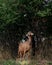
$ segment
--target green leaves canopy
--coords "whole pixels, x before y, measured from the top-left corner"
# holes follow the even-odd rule
[[[40,16],[41,17],[48,16],[52,15],[52,11],[51,13],[52,9],[52,2],[50,2],[47,4],[45,4],[44,0],[0,0],[0,30],[5,28],[6,26],[6,25],[14,23],[21,24],[23,23],[24,24],[30,20],[28,19],[32,19],[33,17]]]

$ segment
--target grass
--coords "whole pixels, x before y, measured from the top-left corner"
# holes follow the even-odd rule
[[[0,61],[0,65],[52,65],[52,61],[49,61],[49,62],[45,60],[37,61],[39,60],[22,60],[24,61],[18,60],[19,61],[11,60],[2,60],[4,61]]]
[[[15,61],[13,60],[2,60],[4,61],[0,61],[0,65],[17,65]]]

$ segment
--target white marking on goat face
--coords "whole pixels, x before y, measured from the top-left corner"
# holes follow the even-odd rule
[[[22,40],[23,44],[25,41],[23,38]]]

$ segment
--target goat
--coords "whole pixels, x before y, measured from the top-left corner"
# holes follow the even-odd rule
[[[28,38],[26,41],[19,43],[18,54],[19,56],[24,58],[25,57],[25,53],[29,51],[30,51],[30,50],[32,46],[31,47],[32,40],[32,36],[33,34],[30,30],[26,35]]]

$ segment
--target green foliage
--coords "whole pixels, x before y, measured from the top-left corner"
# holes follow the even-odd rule
[[[43,65],[44,64],[44,65],[52,65],[52,61],[43,60],[43,63],[42,60],[39,60],[39,61],[34,59],[29,60],[27,59],[27,61],[26,60],[20,61],[20,60],[16,61],[15,60],[5,60],[5,61],[0,61],[0,63],[1,65],[39,65],[40,64],[40,65]],[[40,62],[39,62],[40,61]]]
[[[6,28],[6,25],[14,23],[21,24],[25,24],[26,22],[26,25],[30,18],[31,20],[33,17],[40,16],[41,17],[48,16],[52,15],[51,10],[52,12],[52,2],[50,2],[46,5],[48,6],[43,5],[44,0],[0,0],[0,30]]]
[[[17,65],[15,61],[13,60],[6,60],[8,61],[4,60],[6,61],[0,61],[0,64],[3,65]]]

